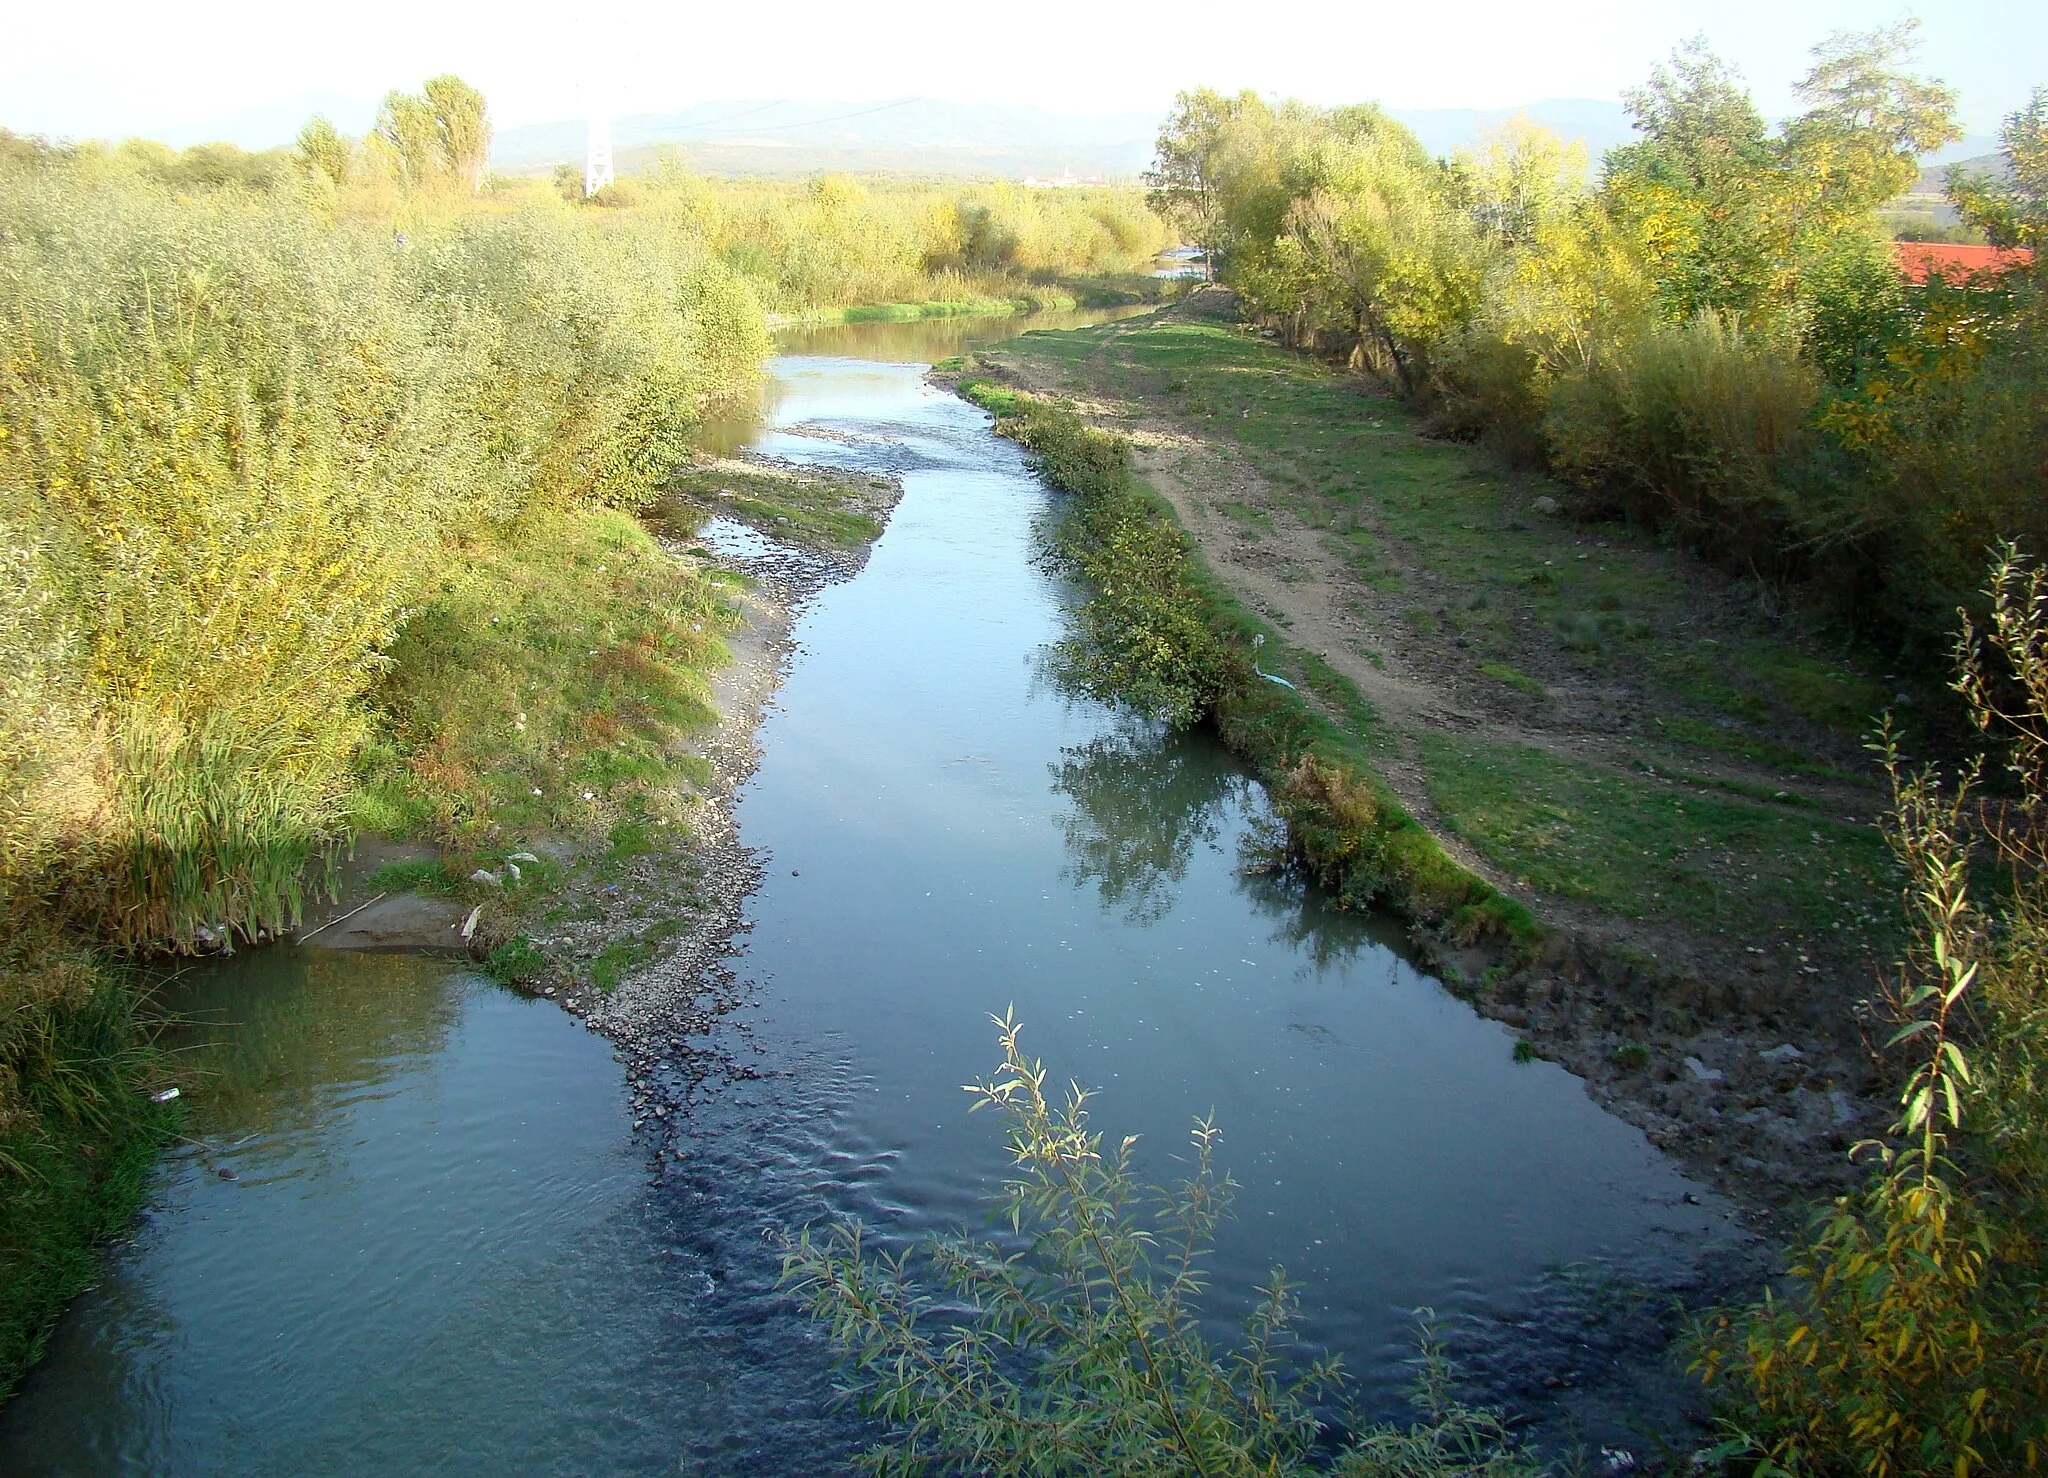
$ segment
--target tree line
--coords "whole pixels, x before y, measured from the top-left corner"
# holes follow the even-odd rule
[[[1638,520],[1783,592],[1798,587],[1885,639],[1928,648],[1945,643],[1956,605],[1974,600],[1990,547],[2001,537],[2048,549],[2041,446],[2048,441],[2048,374],[2039,265],[1908,282],[1881,225],[1881,209],[1917,177],[1919,156],[1959,137],[1953,89],[1911,71],[1911,24],[1826,41],[1796,88],[1805,111],[1772,128],[1731,68],[1699,41],[1684,46],[1626,99],[1638,138],[1609,152],[1592,179],[1582,149],[1519,119],[1449,158],[1432,157],[1407,130],[1374,105],[1326,108],[1204,91],[1183,92],[1159,139],[1153,198],[1206,250],[1249,314],[1293,345],[1350,362],[1431,407],[1440,434],[1482,440],[1513,462],[1550,471],[1575,489],[1579,516]],[[2009,180],[1951,178],[1953,204],[1987,242],[2012,248],[2039,245],[2048,211],[2048,92],[2038,92],[2003,128]]]

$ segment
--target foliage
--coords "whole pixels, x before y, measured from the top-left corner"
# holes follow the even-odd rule
[[[152,1103],[144,1090],[161,1070],[158,1058],[138,1022],[136,993],[75,944],[56,936],[46,922],[18,922],[0,949],[0,1400],[4,1400],[37,1357],[61,1310],[99,1273],[95,1244],[124,1226],[141,1198],[145,1171],[172,1118],[172,1110]]]
[[[1082,690],[1107,701],[1119,701],[1180,727],[1194,722],[1211,707],[1234,662],[1209,627],[1203,603],[1186,575],[1193,554],[1180,530],[1154,513],[1131,472],[1128,443],[1118,436],[1089,429],[1075,416],[983,382],[966,382],[961,393],[999,410],[999,429],[1032,450],[1048,483],[1079,496],[1049,545],[1045,563],[1087,583],[1091,596],[1076,615],[1079,630],[1057,647],[1056,661]]]
[[[2009,547],[1991,577],[1989,630],[1982,646],[1966,620],[1957,685],[1986,739],[2005,747],[2018,799],[1969,814],[1975,770],[1945,791],[1930,771],[1907,772],[1888,733],[1882,749],[1895,783],[1890,837],[1907,873],[1915,938],[1891,997],[1897,1025],[1888,1045],[1901,1063],[1900,1116],[1889,1139],[1860,1147],[1878,1159],[1868,1185],[1824,1212],[1793,1270],[1787,1296],[1717,1316],[1701,1331],[1700,1371],[1723,1385],[1738,1443],[1776,1472],[1890,1475],[2036,1472],[2048,1457],[2048,1093],[2040,1072],[2048,1042],[2048,864],[2040,830],[2048,789],[2048,577],[2024,566]],[[2007,886],[1986,905],[1972,895],[1973,850],[1982,835]]]
[[[1986,239],[1995,246],[2031,248],[2038,256],[2048,249],[2048,88],[2035,88],[2027,105],[2007,117],[2001,129],[2001,145],[2011,167],[2009,180],[1973,178],[1956,166],[1948,174],[1948,194],[1965,221],[1984,233]]]
[[[0,626],[13,687],[1,737],[8,876],[60,902],[74,920],[121,946],[189,947],[201,925],[252,935],[289,925],[298,912],[298,866],[337,825],[371,716],[363,697],[390,663],[391,644],[433,579],[518,529],[526,513],[585,502],[638,503],[687,454],[690,423],[753,381],[766,342],[757,306],[724,269],[664,237],[606,230],[559,210],[459,216],[394,251],[381,234],[327,223],[301,199],[228,190],[190,197],[121,171],[77,163],[0,177],[0,519],[17,607]]]
[[[1337,1361],[1318,1361],[1290,1380],[1279,1356],[1297,1308],[1281,1270],[1275,1270],[1237,1348],[1219,1353],[1202,1337],[1197,1300],[1208,1282],[1201,1265],[1236,1185],[1213,1168],[1218,1131],[1207,1118],[1195,1123],[1190,1171],[1176,1186],[1148,1193],[1137,1180],[1134,1137],[1108,1147],[1090,1122],[1087,1092],[1073,1085],[1059,1101],[1047,1096],[1044,1064],[1024,1056],[1014,1015],[996,1018],[1004,1056],[999,1073],[967,1090],[1004,1119],[1014,1171],[994,1203],[1008,1236],[935,1238],[924,1251],[946,1292],[943,1302],[914,1283],[909,1254],[873,1256],[858,1225],[837,1224],[819,1239],[807,1229],[786,1246],[784,1277],[848,1355],[853,1373],[845,1391],[892,1431],[862,1462],[876,1473],[1277,1475],[1310,1471],[1318,1424],[1308,1405],[1342,1381]],[[1538,1472],[1495,1413],[1458,1404],[1440,1350],[1427,1341],[1416,1396],[1426,1420],[1413,1430],[1369,1427],[1326,1469],[1342,1475],[1468,1475],[1501,1478]]]
[[[1692,544],[1776,573],[1790,543],[1782,470],[1806,452],[1821,384],[1810,367],[1769,342],[1755,339],[1712,310],[1682,323],[1652,326],[1580,372],[1560,377],[1550,397],[1546,428],[1556,470],[1615,499],[1628,514],[1645,524],[1676,529]]]
[[[425,836],[447,847],[481,846],[500,834],[599,837],[623,818],[663,827],[687,825],[692,781],[702,773],[684,738],[714,718],[705,674],[721,662],[736,610],[722,589],[660,548],[635,520],[608,510],[536,510],[501,544],[482,544],[418,590],[413,615],[390,649],[391,665],[369,691],[378,736],[357,756],[350,819],[358,828]]]
[[[960,392],[998,414],[998,429],[1034,449],[1048,483],[1076,495],[1053,536],[1048,560],[1081,581],[1088,594],[1057,657],[1085,691],[1184,726],[1207,718],[1227,746],[1250,761],[1266,781],[1284,818],[1295,857],[1347,907],[1363,908],[1383,899],[1465,941],[1495,934],[1528,948],[1541,934],[1528,912],[1455,861],[1379,782],[1358,746],[1290,688],[1267,680],[1253,657],[1267,635],[1211,581],[1170,514],[1131,473],[1125,439],[1086,427],[1075,414],[1043,399],[984,380],[967,380]]]

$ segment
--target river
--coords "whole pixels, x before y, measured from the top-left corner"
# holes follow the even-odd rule
[[[901,474],[906,493],[864,570],[805,609],[787,678],[761,727],[762,764],[737,803],[741,835],[767,862],[734,966],[748,990],[711,1049],[740,1069],[699,1091],[672,1131],[636,1135],[610,1047],[552,1004],[511,996],[449,960],[275,950],[191,973],[172,990],[191,1063],[207,1074],[183,1142],[161,1164],[141,1226],[59,1328],[47,1359],[0,1417],[0,1472],[24,1474],[830,1472],[869,1434],[831,1402],[830,1352],[776,1290],[772,1231],[834,1214],[858,1214],[895,1240],[975,1221],[1003,1162],[995,1124],[968,1115],[961,1087],[997,1060],[989,1014],[1013,1006],[1054,1073],[1099,1087],[1098,1126],[1139,1135],[1146,1167],[1165,1179],[1195,1115],[1215,1111],[1222,1162],[1244,1186],[1216,1250],[1214,1312],[1227,1322],[1275,1261],[1302,1285],[1305,1340],[1345,1355],[1368,1413],[1394,1411],[1424,1304],[1484,1345],[1565,1287],[1668,1289],[1731,1230],[1727,1211],[1551,1064],[1514,1062],[1512,1038],[1411,965],[1392,922],[1335,915],[1315,896],[1239,870],[1238,842],[1268,814],[1261,787],[1205,736],[1172,736],[1061,691],[1043,663],[1074,594],[1033,563],[1055,501],[981,411],[923,384],[921,362],[1033,326],[948,323],[816,329],[782,344],[766,426],[745,438],[776,456]],[[1530,1338],[1543,1355],[1480,1362],[1504,1397],[1591,1380],[1554,1329]]]

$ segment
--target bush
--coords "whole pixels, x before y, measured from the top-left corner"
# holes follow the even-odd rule
[[[1558,473],[1596,493],[1617,498],[1628,515],[1651,526],[1673,528],[1695,547],[1779,574],[1794,557],[1780,472],[1806,454],[1821,383],[1813,369],[1774,343],[1751,338],[1721,316],[1707,311],[1678,326],[1652,325],[1608,350],[1584,370],[1560,379],[1550,399],[1546,427]]]
[[[1759,1473],[1916,1475],[2037,1472],[2048,1458],[2048,1078],[2048,851],[2041,842],[2048,773],[2048,578],[2020,566],[2009,551],[1993,575],[1988,649],[1980,651],[1966,626],[1959,686],[1986,738],[2006,745],[2019,799],[2002,805],[1972,806],[1970,780],[1945,792],[1931,772],[1906,773],[1887,735],[1884,750],[1896,791],[1889,833],[1906,872],[1916,938],[1890,998],[1897,1024],[1888,1044],[1901,1067],[1900,1116],[1888,1138],[1857,1147],[1877,1162],[1867,1186],[1824,1212],[1794,1262],[1786,1295],[1713,1317],[1700,1329],[1698,1370],[1723,1388],[1732,1447],[1760,1459]],[[1972,893],[1976,836],[1987,839],[2005,887],[1985,906]]]
[[[1005,1120],[1015,1173],[993,1203],[1012,1240],[933,1239],[924,1253],[946,1292],[943,1305],[911,1280],[909,1259],[872,1256],[859,1226],[839,1223],[818,1239],[808,1230],[786,1244],[784,1278],[845,1352],[854,1371],[847,1393],[893,1430],[862,1464],[876,1473],[1161,1475],[1191,1473],[1233,1478],[1325,1471],[1356,1478],[1378,1475],[1511,1478],[1540,1471],[1496,1413],[1459,1404],[1441,1351],[1426,1339],[1416,1397],[1426,1420],[1411,1431],[1382,1426],[1364,1429],[1332,1464],[1312,1460],[1319,1427],[1307,1403],[1340,1385],[1335,1362],[1316,1362],[1290,1381],[1275,1352],[1292,1328],[1296,1304],[1277,1268],[1235,1351],[1212,1351],[1200,1333],[1197,1298],[1208,1282],[1201,1267],[1217,1222],[1228,1213],[1235,1184],[1212,1167],[1217,1130],[1207,1119],[1194,1125],[1190,1174],[1150,1199],[1137,1183],[1131,1137],[1106,1150],[1077,1085],[1057,1104],[1046,1093],[1046,1069],[1022,1054],[1016,1020],[996,1017],[1003,1053],[1001,1071],[968,1091]]]
[[[336,827],[369,716],[363,700],[403,619],[437,572],[529,510],[592,502],[639,503],[689,451],[689,426],[756,378],[767,344],[760,311],[745,285],[682,237],[558,209],[465,213],[412,231],[401,249],[381,230],[334,224],[287,190],[176,195],[109,164],[79,162],[0,174],[0,574],[18,608],[0,622],[10,710],[0,721],[0,882],[61,900],[73,921],[121,947],[191,948],[202,925],[254,936],[297,919],[299,866]]]
[[[54,935],[46,923],[16,921],[0,951],[0,1400],[4,1400],[39,1354],[48,1332],[69,1300],[92,1281],[100,1269],[95,1243],[124,1227],[139,1201],[149,1161],[170,1127],[173,1110],[152,1103],[143,1089],[161,1066],[137,1020],[136,994],[84,951]]]

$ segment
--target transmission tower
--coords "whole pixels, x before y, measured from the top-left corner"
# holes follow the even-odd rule
[[[594,112],[588,121],[584,178],[586,196],[592,195],[614,182],[615,175],[613,163],[609,117]]]

